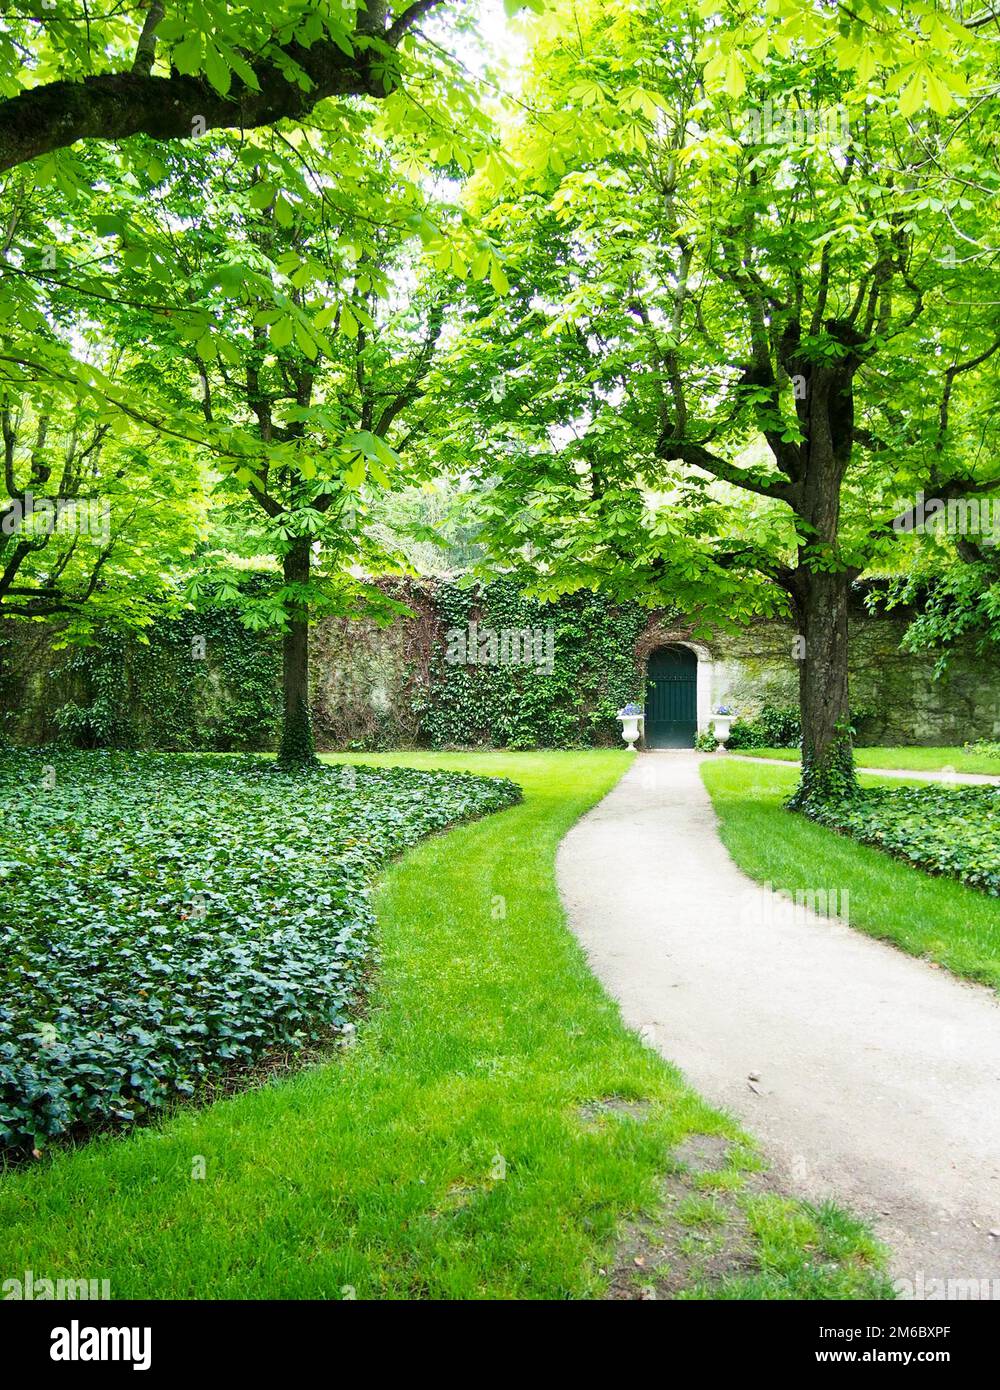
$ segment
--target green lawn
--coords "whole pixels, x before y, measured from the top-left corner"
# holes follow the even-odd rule
[[[628,1217],[654,1213],[670,1149],[692,1132],[733,1138],[728,1171],[705,1179],[738,1194],[754,1162],[734,1125],[687,1091],[676,1072],[624,1028],[565,926],[554,883],[554,852],[563,833],[620,777],[629,755],[612,753],[409,754],[361,760],[509,775],[525,788],[523,804],[426,840],[388,870],[377,899],[382,959],[372,982],[372,1004],[355,1046],[334,1060],[122,1138],[100,1138],[72,1152],[55,1148],[41,1164],[0,1178],[0,1280],[30,1268],[37,1277],[110,1278],[114,1297],[264,1298],[553,1298],[601,1296],[612,1273],[616,1238]],[[874,1245],[861,1227],[830,1208],[817,1211],[757,1188],[749,1177],[744,1208],[754,1244],[754,1265],[716,1288],[689,1287],[693,1296],[842,1298],[886,1295]]]
[[[1000,776],[1000,759],[956,747],[860,747],[855,750],[857,765],[864,767],[893,770],[938,771],[947,768],[956,771]],[[739,755],[786,761],[798,762],[800,757],[799,749],[762,748],[733,751]]]
[[[791,891],[821,888],[849,890],[851,926],[892,942],[912,954],[928,958],[965,977],[1000,988],[1000,902],[953,880],[929,875],[785,809],[781,806],[797,782],[797,770],[720,758],[702,763],[702,774],[720,819],[722,839],[736,863],[752,878]],[[862,784],[878,785],[878,778],[862,777]]]

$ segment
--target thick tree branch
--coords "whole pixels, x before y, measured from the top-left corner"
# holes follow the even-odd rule
[[[355,95],[386,96],[398,84],[398,75],[387,58],[421,17],[446,0],[420,0],[402,11],[388,29],[383,29],[385,5],[375,4],[360,12],[353,54],[348,56],[330,39],[308,47],[292,42],[278,50],[307,74],[310,84],[307,92],[284,74],[273,51],[252,64],[259,91],[236,79],[228,95],[222,97],[205,79],[172,71],[169,76],[155,76],[150,72],[155,31],[144,26],[132,71],[92,75],[80,82],[58,81],[35,86],[0,104],[0,172],[84,139],[118,140],[142,133],[161,140],[185,139],[212,129],[253,128],[304,115],[326,97]]]
[[[925,507],[932,501],[946,502],[970,496],[1000,492],[1000,476],[991,479],[981,480],[957,477],[943,484],[932,477],[922,491]],[[896,515],[893,519],[870,532],[869,538],[873,540],[892,531],[910,532],[923,517],[919,508],[916,504]]]
[[[793,485],[780,479],[764,479],[751,472],[720,458],[702,445],[677,440],[670,433],[666,433],[657,441],[656,456],[666,462],[677,460],[698,467],[720,479],[748,491],[795,506],[797,491]]]

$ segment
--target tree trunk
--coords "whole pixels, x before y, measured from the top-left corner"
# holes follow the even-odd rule
[[[292,768],[317,766],[309,705],[309,615],[307,603],[300,603],[292,606],[289,629],[283,635],[283,720],[281,744],[278,759],[279,765]],[[310,549],[308,538],[298,538],[282,561],[285,585],[308,584],[310,569]]]
[[[848,654],[848,613],[849,575],[845,570],[811,572],[800,566],[796,573],[796,611],[804,643],[799,676],[802,743],[802,771],[799,785],[790,803],[795,809],[806,809],[811,802],[843,797],[856,791],[849,709]]]
[[[797,566],[787,580],[805,649],[800,652],[800,705],[802,740],[802,771],[799,785],[790,803],[796,809],[808,809],[811,802],[842,798],[857,791],[849,710],[848,647],[848,602],[851,573],[841,556],[839,541],[841,486],[851,458],[854,428],[853,380],[857,359],[850,356],[834,366],[811,366],[806,396],[798,410],[808,443],[796,507],[801,533]],[[854,331],[840,326],[840,336],[850,342]]]

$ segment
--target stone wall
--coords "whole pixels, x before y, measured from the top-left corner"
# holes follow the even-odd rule
[[[543,608],[498,589],[500,601],[429,581],[384,581],[395,597],[407,603],[415,615],[380,628],[372,621],[322,620],[313,626],[313,709],[318,744],[328,748],[383,748],[459,742],[554,746],[615,743],[618,734],[613,711],[629,699],[643,699],[645,661],[650,651],[664,642],[685,641],[699,654],[699,723],[721,702],[752,718],[765,703],[779,708],[797,705],[797,671],[790,625],[762,620],[734,633],[696,634],[676,615],[616,607],[593,595],[574,596]],[[273,748],[281,652],[275,638],[238,633],[235,617],[209,639],[206,663],[186,659],[191,630],[208,620],[191,615],[149,644],[107,642],[104,665],[61,650],[50,627],[20,623],[0,627],[0,736],[21,744],[45,742],[80,724],[75,712],[101,707],[92,741],[101,743],[103,728],[149,747]],[[936,681],[933,657],[900,651],[906,617],[872,617],[858,604],[851,619],[851,708],[870,711],[858,730],[861,743],[954,744],[997,735],[1000,727],[1000,662],[960,652]],[[476,669],[457,673],[444,662],[451,625],[492,612],[512,623],[545,623],[557,633],[556,671]],[[474,726],[441,716],[479,700]]]
[[[362,746],[367,748],[419,746],[422,742],[421,717],[430,685],[434,652],[443,648],[443,625],[433,600],[434,586],[429,582],[393,583],[393,593],[413,611],[416,617],[381,626],[370,620],[323,619],[314,624],[311,640],[311,681],[314,728],[318,746],[332,748]]]
[[[883,616],[874,617],[857,608],[850,618],[850,685],[852,709],[869,711],[858,729],[859,741],[869,745],[958,745],[980,738],[996,738],[1000,732],[1000,661],[970,653],[954,655],[940,678],[934,679],[935,660],[929,654],[909,654],[899,649],[907,624],[905,617]],[[751,716],[765,703],[779,707],[798,704],[798,671],[792,654],[794,631],[790,624],[759,622],[736,634],[727,634],[710,643],[715,661],[713,676],[713,704],[726,703]]]

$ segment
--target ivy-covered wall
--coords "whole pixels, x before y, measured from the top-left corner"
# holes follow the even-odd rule
[[[275,640],[247,631],[234,612],[214,611],[156,623],[144,633],[145,640],[108,635],[87,646],[60,647],[58,632],[45,625],[8,624],[0,635],[0,737],[16,744],[38,744],[60,739],[85,747],[140,747],[186,751],[203,748],[225,751],[269,748],[280,709],[280,650]]]
[[[480,589],[433,581],[383,581],[415,614],[383,628],[370,621],[323,620],[314,625],[312,654],[313,712],[320,747],[364,749],[431,745],[541,747],[612,745],[620,741],[615,711],[630,700],[643,698],[645,657],[662,640],[691,640],[710,664],[712,705],[725,701],[750,718],[765,704],[781,708],[797,703],[797,668],[792,653],[793,629],[781,622],[760,622],[736,633],[696,636],[680,615],[612,605],[600,595],[576,594],[547,605],[526,598],[505,580]],[[84,745],[229,750],[274,748],[280,705],[280,648],[277,638],[247,631],[234,613],[214,611],[155,624],[143,641],[110,637],[90,647],[59,650],[56,634],[42,625],[10,624],[0,631],[0,737],[25,745],[63,738]],[[859,732],[863,743],[955,743],[996,734],[1000,717],[1000,670],[996,662],[959,654],[941,680],[933,680],[933,659],[900,652],[905,619],[869,616],[858,603],[852,616],[852,707],[868,711]]]
[[[481,589],[429,581],[394,585],[395,592],[417,616],[382,630],[367,622],[318,623],[313,646],[313,709],[318,740],[330,746],[383,747],[415,744],[471,746],[558,747],[616,743],[620,734],[615,712],[639,693],[642,683],[634,649],[649,615],[634,607],[618,608],[596,594],[577,594],[548,605],[523,597],[509,582],[497,581]]]
[[[325,620],[314,624],[312,639],[312,705],[318,743],[324,747],[377,748],[406,745],[549,747],[613,744],[619,735],[614,713],[641,688],[634,646],[647,618],[638,608],[618,609],[597,595],[576,595],[550,606],[527,599],[502,580],[480,590],[429,581],[386,581],[384,585],[411,608],[415,616],[381,628],[372,621]],[[247,631],[234,613],[214,611],[156,624],[140,639],[110,636],[88,647],[59,650],[57,634],[44,627],[10,623],[0,637],[0,736],[22,745],[63,738],[84,746],[136,746],[166,749],[265,749],[273,747],[280,708],[280,648],[277,638]],[[449,651],[449,633],[465,635],[465,652]]]

